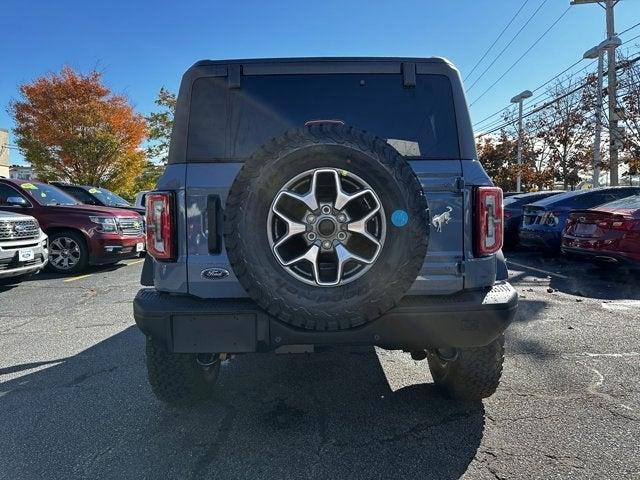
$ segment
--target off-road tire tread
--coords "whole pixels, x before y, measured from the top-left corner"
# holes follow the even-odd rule
[[[158,399],[166,403],[174,405],[192,405],[210,398],[215,392],[212,381],[205,380],[202,369],[197,363],[193,354],[174,354],[167,352],[165,348],[154,339],[147,337],[146,342],[146,362],[148,378],[153,392]],[[219,367],[219,361],[211,368],[215,368],[215,377],[217,378]]]
[[[230,263],[237,278],[252,299],[270,314],[291,325],[307,329],[333,331],[353,328],[376,319],[396,305],[414,282],[423,264],[426,253],[428,240],[428,207],[421,185],[412,169],[400,154],[386,142],[378,137],[353,127],[331,124],[316,124],[311,126],[293,129],[265,144],[244,163],[231,188],[227,199],[224,218],[224,241]],[[384,296],[368,299],[362,307],[350,309],[344,308],[330,312],[323,308],[311,309],[287,305],[279,291],[284,287],[270,271],[257,269],[255,265],[249,266],[241,251],[252,246],[244,245],[237,227],[243,221],[247,199],[270,159],[285,156],[295,151],[319,144],[345,146],[361,151],[374,153],[382,165],[403,187],[402,194],[411,212],[415,213],[405,227],[410,229],[412,239],[406,247],[411,249],[405,263],[397,266],[393,275],[389,276]],[[315,303],[333,302],[337,306],[343,304],[344,300],[357,296],[367,296],[368,286],[356,288],[353,283],[336,288],[314,289],[299,288],[297,294]]]
[[[494,394],[499,385],[503,369],[504,355],[504,334],[485,347],[459,349],[457,359],[444,363],[433,354],[429,354],[428,361],[435,384],[451,397],[461,400],[469,401],[478,400],[489,397]]]

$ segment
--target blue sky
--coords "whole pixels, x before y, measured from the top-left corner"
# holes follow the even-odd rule
[[[126,94],[137,110],[145,114],[154,109],[153,101],[161,85],[176,91],[182,72],[198,59],[213,59],[292,56],[443,56],[453,61],[465,76],[525,0],[471,0],[355,1],[343,0],[305,1],[285,0],[185,1],[137,0],[101,2],[81,1],[5,0],[0,11],[3,19],[2,52],[0,59],[0,128],[13,128],[12,120],[6,111],[9,101],[16,98],[18,84],[68,65],[85,72],[95,68],[103,71],[105,81],[114,91]],[[578,60],[584,51],[604,38],[604,12],[597,4],[574,6],[510,73],[471,108],[472,118],[477,121],[505,106],[513,95],[526,88],[533,89]],[[548,0],[513,43],[468,94],[470,103],[496,80],[569,6],[569,0]],[[470,84],[544,0],[529,0],[510,28],[466,84]],[[616,30],[620,32],[640,21],[640,0],[621,0],[616,9]],[[640,34],[639,27],[622,36],[624,41]],[[11,163],[21,163],[19,152],[11,150]],[[638,44],[639,39],[622,47]]]

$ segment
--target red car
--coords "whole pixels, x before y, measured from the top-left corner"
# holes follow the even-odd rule
[[[82,270],[88,265],[101,265],[115,263],[123,259],[135,257],[144,249],[144,238],[142,217],[135,212],[116,208],[84,205],[55,186],[34,181],[11,180],[0,177],[0,210],[23,213],[36,217],[43,231],[49,235],[49,259],[48,268],[59,273],[74,273]]]
[[[586,210],[574,210],[569,217],[562,235],[562,252],[588,257],[596,261],[640,267],[640,195],[634,195]]]

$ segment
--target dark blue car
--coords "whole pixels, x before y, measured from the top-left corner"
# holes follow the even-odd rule
[[[518,193],[505,198],[503,203],[504,221],[504,246],[507,248],[517,246],[519,239],[519,234],[522,223],[523,213],[523,207],[553,195],[557,195],[565,192],[561,191],[537,191],[539,192]]]
[[[569,214],[574,209],[588,209],[612,201],[640,193],[640,187],[608,187],[589,190],[581,190],[568,192],[552,196],[525,206],[522,226],[520,232],[520,244],[527,247],[539,247],[556,252],[560,250],[562,232]]]

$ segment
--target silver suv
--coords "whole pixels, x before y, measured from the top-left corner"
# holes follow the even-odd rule
[[[30,216],[0,211],[0,279],[23,276],[39,272],[46,264],[48,260],[48,237],[40,228],[37,220]]]

